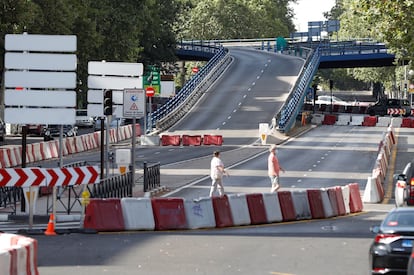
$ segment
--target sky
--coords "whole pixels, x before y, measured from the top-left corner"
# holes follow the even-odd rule
[[[292,8],[294,9],[295,16],[294,21],[297,31],[304,32],[308,31],[308,21],[325,21],[326,19],[323,15],[324,12],[330,11],[335,4],[335,0],[298,0],[298,4],[292,4]]]

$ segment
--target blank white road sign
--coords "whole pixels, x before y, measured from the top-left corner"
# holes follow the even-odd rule
[[[54,107],[67,107],[76,108],[76,91],[58,91],[36,90],[35,91],[29,90],[18,91],[12,90],[5,90],[5,106],[31,106]]]
[[[30,70],[60,71],[75,71],[77,67],[77,60],[75,54],[66,54],[32,53],[5,52],[5,69]]]
[[[108,76],[99,76],[92,75],[88,76],[88,88],[91,89],[111,89],[122,90],[126,88],[142,88],[142,80],[138,77],[130,77]]]
[[[131,63],[117,62],[89,61],[88,64],[88,75],[96,75],[119,76],[143,76],[143,63]]]
[[[73,125],[76,121],[75,117],[76,115],[76,108],[6,108],[4,116],[6,122],[14,124],[50,124],[63,125],[68,124]]]
[[[55,72],[33,71],[5,71],[5,87],[8,88],[20,87],[29,88],[39,88],[74,89],[76,88],[76,72]]]
[[[42,35],[26,33],[22,34],[5,34],[5,62],[4,85],[6,89],[5,96],[5,103],[4,118],[6,123],[27,124],[74,124],[76,108],[76,90],[77,78],[76,74],[77,62],[76,56],[77,44],[77,39],[75,35]]]
[[[51,35],[29,34],[6,34],[5,39],[5,51],[24,51],[47,52],[75,52],[77,49],[77,39],[76,35]]]

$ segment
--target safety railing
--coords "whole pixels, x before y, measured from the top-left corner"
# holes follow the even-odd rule
[[[275,125],[280,132],[287,132],[292,129],[295,123],[297,115],[298,115],[302,107],[309,86],[317,70],[319,65],[320,55],[319,48],[310,51],[309,59],[307,59],[298,79],[285,102],[276,116],[276,125]]]
[[[7,212],[8,210],[10,214],[16,214],[17,209],[18,205],[22,200],[23,196],[23,189],[20,187],[0,187],[0,210],[3,209],[7,209]]]
[[[149,129],[164,130],[171,126],[181,118],[195,102],[199,97],[201,93],[205,92],[210,85],[214,82],[228,64],[230,59],[228,55],[228,50],[221,46],[220,47],[214,46],[201,45],[192,44],[193,50],[198,48],[203,49],[208,49],[215,52],[215,54],[199,72],[191,78],[175,96],[157,110],[152,113],[147,124]]]
[[[143,191],[146,192],[153,190],[160,187],[160,163],[149,164],[146,162],[144,162],[144,166],[143,168],[144,174],[144,178]]]

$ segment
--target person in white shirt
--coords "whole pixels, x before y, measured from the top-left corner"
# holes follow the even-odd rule
[[[213,154],[213,157],[211,161],[211,174],[210,174],[212,181],[212,183],[209,196],[212,198],[217,189],[220,196],[224,196],[224,189],[222,179],[224,174],[225,175],[229,176],[228,175],[227,171],[225,171],[223,162],[220,158],[220,152],[216,150]]]

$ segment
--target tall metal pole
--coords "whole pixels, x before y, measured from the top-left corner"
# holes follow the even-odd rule
[[[100,137],[101,145],[101,156],[100,154],[101,160],[101,165],[100,178],[103,179],[104,179],[104,170],[105,160],[104,145],[105,141],[104,136],[104,117],[101,117],[100,120],[101,126],[100,124],[101,134],[101,139]]]
[[[105,157],[105,175],[107,179],[109,175],[109,145],[110,141],[109,137],[110,133],[110,125],[112,121],[112,115],[108,115],[107,117],[106,130],[105,141],[106,139],[105,146],[105,152],[106,150]]]
[[[132,181],[132,185],[136,184],[135,183],[135,156],[136,138],[136,119],[135,115],[132,119],[132,124],[133,126],[132,131],[131,150],[131,165]]]

